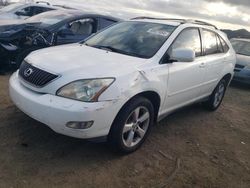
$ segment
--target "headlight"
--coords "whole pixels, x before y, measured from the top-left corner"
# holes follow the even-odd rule
[[[59,96],[67,98],[81,101],[86,102],[97,102],[100,95],[113,83],[115,79],[113,78],[108,78],[106,79],[95,79],[83,80],[75,81],[66,85],[60,89],[58,90],[56,94]]]

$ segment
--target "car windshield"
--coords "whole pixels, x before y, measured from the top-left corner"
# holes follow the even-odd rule
[[[237,54],[248,56],[250,56],[250,42],[244,41],[235,40],[231,41],[233,47]]]
[[[7,6],[0,9],[1,12],[9,12],[16,9],[17,8],[23,5],[24,4],[18,3],[13,3],[15,4],[11,4]]]
[[[143,58],[150,58],[155,55],[171,34],[175,30],[175,26],[163,24],[155,23],[144,22],[130,21],[122,22],[115,25],[95,35],[89,39],[85,43],[86,45],[102,49],[109,50],[114,52],[132,56]]]
[[[53,25],[58,23],[72,16],[70,15],[72,14],[62,13],[63,12],[58,13],[57,11],[53,12],[55,11],[51,11],[49,12],[43,13],[32,17],[27,19],[27,22],[33,22],[40,23],[40,25],[45,27]]]

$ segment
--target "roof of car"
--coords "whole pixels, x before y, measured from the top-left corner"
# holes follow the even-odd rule
[[[106,19],[110,19],[116,21],[121,21],[121,19],[106,15],[102,15],[97,13],[90,13],[79,10],[75,10],[67,9],[65,10],[54,10],[47,12],[46,12],[39,14],[41,16],[47,14],[51,14],[55,15],[66,14],[70,17],[75,17],[86,16],[99,17],[97,16],[108,18]]]
[[[141,21],[148,22],[152,22],[152,21],[156,23],[168,24],[169,25],[178,26],[182,24],[191,24],[203,26],[211,27],[217,30],[218,28],[214,25],[207,22],[202,21],[198,20],[186,19],[167,18],[161,18],[145,17],[135,17],[137,18],[133,18],[130,20]]]
[[[13,3],[10,5],[14,4],[18,6],[16,7],[17,9],[19,5],[19,7],[28,7],[30,6],[43,7],[51,8],[57,10],[57,9],[61,10],[68,9],[75,9],[73,8],[62,5],[53,5],[45,1],[40,1],[36,2],[26,3],[21,2]]]

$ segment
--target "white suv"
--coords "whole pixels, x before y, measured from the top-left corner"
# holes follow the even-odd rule
[[[220,106],[227,87],[233,76],[236,59],[236,55],[230,43],[225,35],[213,26],[206,23],[197,21],[144,18],[138,18],[132,20],[119,23],[91,37],[82,43],[44,49],[33,53],[26,58],[17,72],[10,78],[10,94],[13,101],[20,109],[31,117],[47,125],[56,132],[73,137],[86,139],[106,136],[113,145],[121,151],[129,153],[136,150],[144,141],[148,135],[153,124],[178,108],[197,102],[203,101],[210,110],[215,110]]]

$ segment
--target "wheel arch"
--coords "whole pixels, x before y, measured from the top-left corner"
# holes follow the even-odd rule
[[[227,85],[229,85],[232,79],[232,77],[233,77],[231,73],[229,73],[225,75],[224,76],[224,77],[220,80],[225,79],[227,83]]]
[[[143,97],[149,100],[152,104],[154,108],[154,122],[157,122],[159,110],[160,109],[161,101],[160,95],[157,92],[153,91],[145,91],[138,93],[130,98],[120,109],[117,114],[113,121],[112,125],[110,129],[110,132],[112,128],[114,125],[115,120],[116,122],[117,117],[126,106],[129,103],[135,98],[138,97]]]

